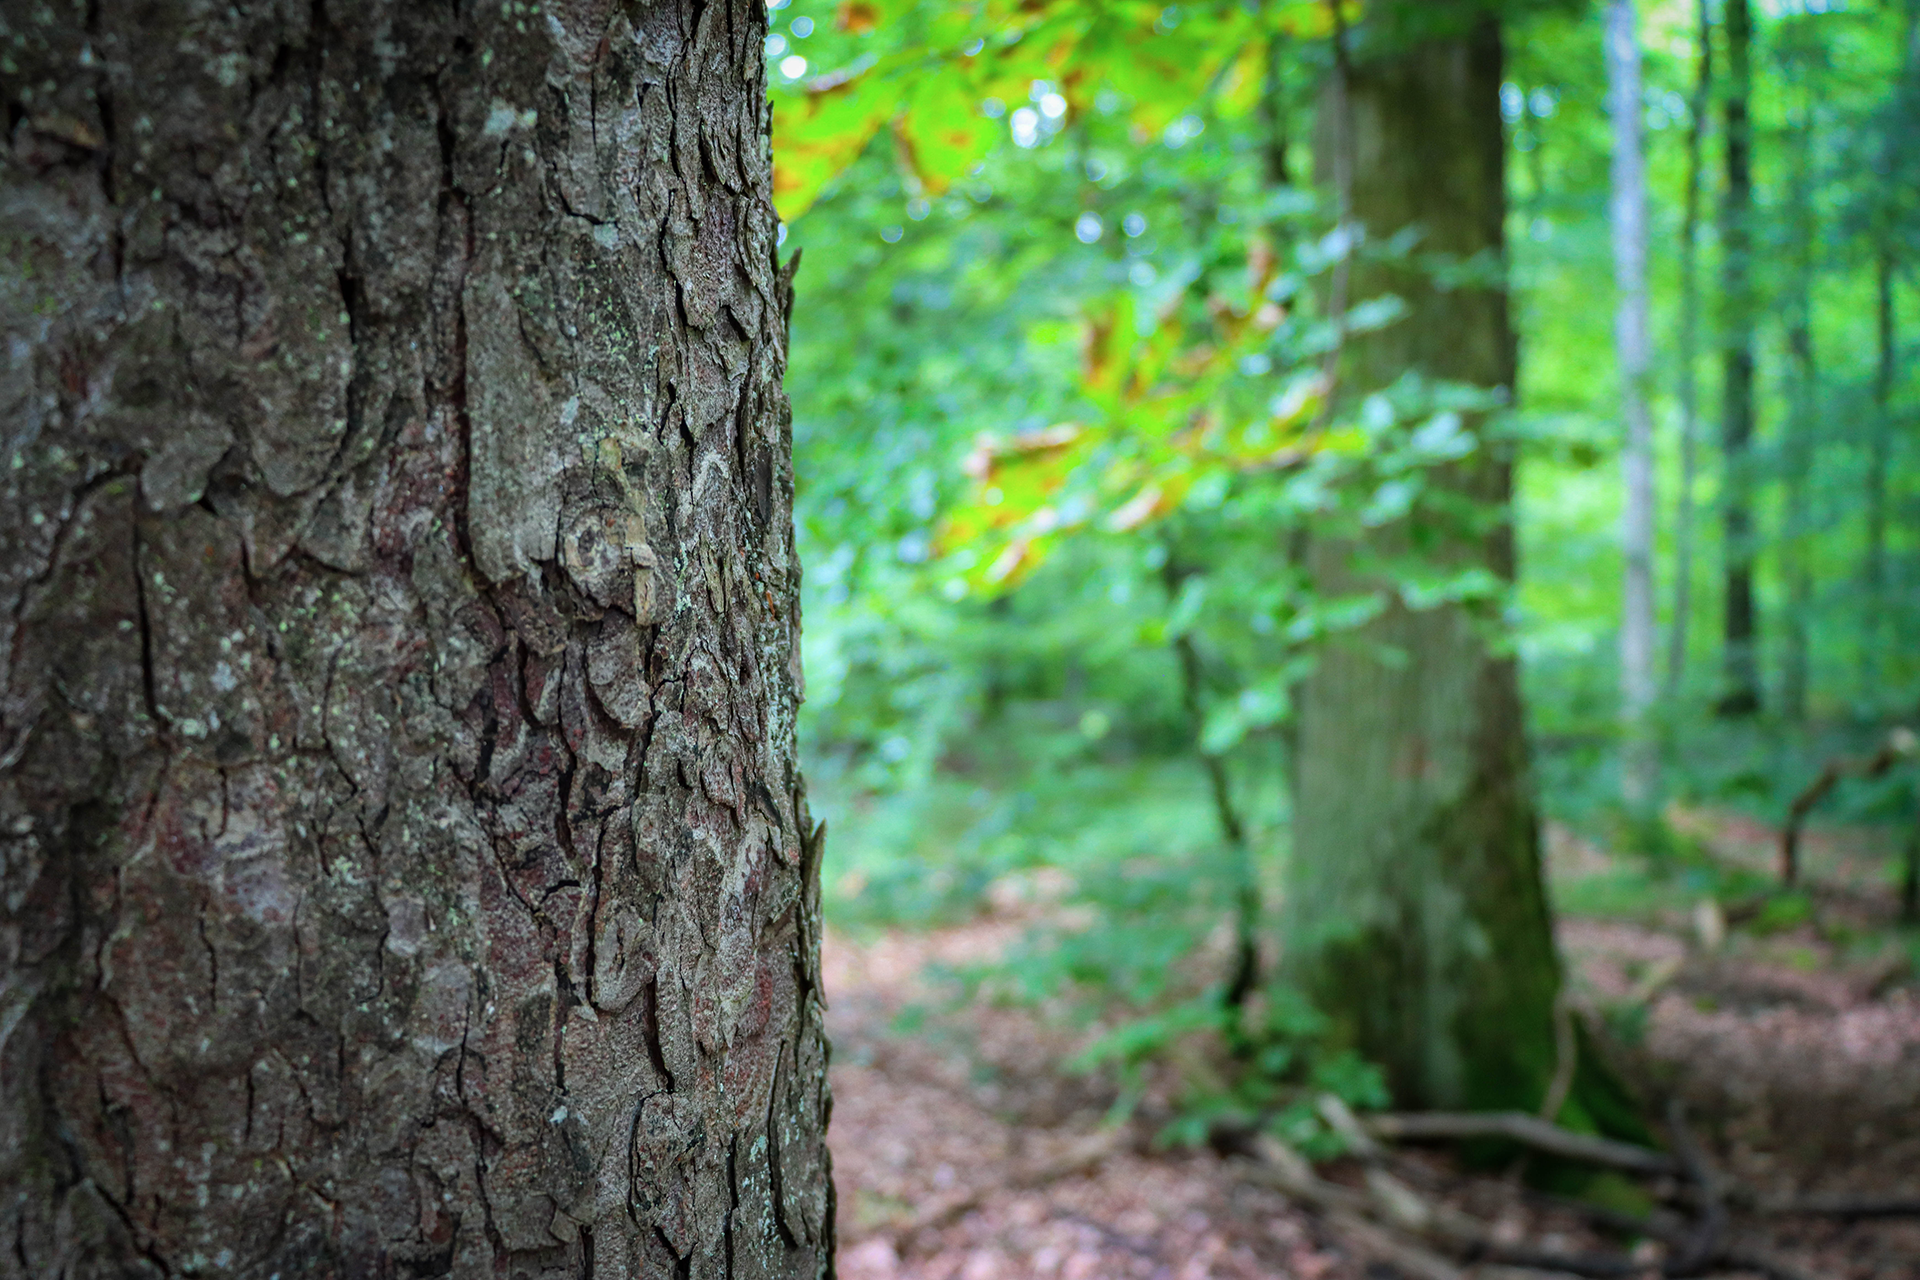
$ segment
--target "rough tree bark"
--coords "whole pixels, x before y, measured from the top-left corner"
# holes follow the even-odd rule
[[[1717,707],[1724,716],[1747,716],[1761,709],[1756,602],[1754,590],[1755,535],[1753,517],[1752,439],[1755,420],[1755,316],[1752,279],[1752,130],[1750,117],[1752,18],[1747,0],[1726,0],[1723,15],[1728,54],[1728,83],[1724,107],[1726,187],[1721,208],[1721,284],[1723,389],[1721,435],[1723,455],[1722,509],[1723,531],[1723,692]]]
[[[1,10],[9,146],[0,160],[0,314],[13,354],[0,371],[5,430],[0,845],[0,1276],[816,1276],[830,1271],[832,1217],[818,977],[818,851],[793,753],[798,623],[784,364],[788,284],[775,265],[760,0],[450,4],[325,0],[293,5],[101,0]]]
[[[1617,293],[1615,334],[1624,426],[1622,457],[1624,497],[1622,544],[1625,571],[1620,641],[1624,799],[1637,810],[1653,803],[1657,793],[1659,764],[1651,717],[1656,692],[1654,579],[1655,510],[1653,432],[1648,396],[1651,361],[1647,275],[1647,196],[1641,122],[1641,60],[1635,0],[1609,0],[1605,41],[1613,140],[1610,214]]]
[[[1556,1063],[1552,1010],[1560,980],[1541,877],[1515,664],[1497,648],[1485,620],[1462,605],[1413,610],[1396,601],[1350,643],[1329,645],[1300,689],[1294,830],[1286,909],[1289,968],[1362,1052],[1384,1065],[1401,1106],[1538,1107]],[[1358,32],[1350,78],[1336,77],[1322,112],[1351,129],[1353,214],[1373,243],[1413,224],[1422,228],[1421,253],[1498,257],[1503,251],[1502,50],[1496,24],[1485,19],[1407,44],[1386,33]],[[1353,298],[1396,292],[1412,306],[1408,320],[1348,345],[1342,384],[1352,395],[1390,383],[1409,370],[1486,387],[1513,388],[1515,352],[1503,287],[1436,288],[1430,276],[1364,258],[1354,267]],[[1452,492],[1503,513],[1511,494],[1510,461],[1490,446],[1435,479]],[[1358,568],[1367,547],[1317,536],[1307,559],[1318,589],[1332,596],[1382,588]],[[1510,578],[1515,565],[1511,525],[1503,519],[1490,532],[1456,539],[1429,552]],[[1391,553],[1434,531],[1401,525],[1377,532],[1372,550]]]

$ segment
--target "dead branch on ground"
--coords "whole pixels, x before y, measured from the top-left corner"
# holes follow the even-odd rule
[[[1320,1178],[1304,1158],[1269,1135],[1255,1139],[1255,1157],[1248,1168],[1252,1176],[1300,1203],[1326,1214],[1331,1222],[1366,1249],[1403,1271],[1432,1280],[1456,1280],[1464,1263],[1486,1263],[1610,1280],[1646,1269],[1624,1254],[1575,1254],[1498,1244],[1489,1224],[1450,1206],[1430,1201],[1378,1164],[1367,1170],[1365,1191]]]
[[[1377,1138],[1396,1141],[1503,1139],[1572,1160],[1644,1174],[1676,1174],[1683,1171],[1679,1163],[1670,1155],[1634,1144],[1570,1131],[1537,1117],[1519,1112],[1462,1113],[1429,1112],[1421,1113],[1391,1113],[1367,1118],[1367,1128]]]
[[[1830,1217],[1846,1221],[1916,1217],[1920,1217],[1920,1197],[1823,1195],[1765,1202],[1760,1207],[1764,1213],[1781,1216]]]
[[[1692,1223],[1665,1211],[1642,1217],[1586,1203],[1549,1198],[1556,1207],[1582,1214],[1597,1225],[1658,1240],[1671,1250],[1660,1273],[1674,1278],[1703,1276],[1729,1269],[1754,1271],[1773,1280],[1810,1280],[1800,1268],[1764,1249],[1737,1241],[1726,1204],[1743,1190],[1714,1167],[1675,1103],[1668,1118],[1676,1155],[1563,1130],[1517,1112],[1480,1115],[1424,1113],[1360,1119],[1329,1095],[1320,1099],[1320,1112],[1364,1166],[1363,1188],[1322,1179],[1302,1156],[1266,1134],[1253,1139],[1251,1176],[1325,1215],[1364,1250],[1422,1280],[1456,1280],[1463,1265],[1478,1264],[1607,1280],[1645,1273],[1647,1265],[1623,1252],[1567,1252],[1499,1242],[1491,1225],[1463,1211],[1428,1198],[1390,1171],[1382,1137],[1508,1138],[1557,1154],[1636,1172],[1685,1177],[1699,1209]],[[1797,1212],[1892,1216],[1914,1206],[1905,1201],[1833,1198],[1792,1202]]]
[[[1698,1191],[1699,1218],[1667,1265],[1666,1275],[1681,1277],[1705,1274],[1723,1255],[1728,1222],[1722,1182],[1686,1123],[1683,1103],[1676,1097],[1670,1101],[1668,1119],[1670,1135],[1686,1175]]]

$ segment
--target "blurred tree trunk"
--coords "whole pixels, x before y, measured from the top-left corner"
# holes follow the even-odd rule
[[[1487,611],[1452,605],[1414,611],[1396,601],[1357,634],[1327,647],[1301,688],[1294,835],[1287,894],[1289,967],[1358,1049],[1385,1066],[1400,1105],[1537,1108],[1556,1064],[1552,1013],[1559,977],[1542,880],[1515,663],[1498,645]],[[1502,48],[1496,24],[1484,21],[1412,45],[1359,56],[1345,77],[1337,71],[1322,110],[1333,136],[1350,131],[1351,213],[1375,243],[1412,224],[1424,229],[1420,252],[1498,259],[1503,250]],[[1511,390],[1516,355],[1502,286],[1437,288],[1427,275],[1363,258],[1355,265],[1352,298],[1396,292],[1412,305],[1409,319],[1349,344],[1341,376],[1350,396],[1390,383],[1407,371]],[[1504,447],[1488,446],[1436,476],[1435,482],[1500,514],[1493,528],[1455,534],[1438,555],[1459,567],[1479,564],[1510,581],[1514,568],[1510,459]],[[1370,546],[1315,537],[1308,561],[1319,591],[1331,596],[1384,587],[1358,567],[1367,552],[1394,554],[1437,531],[1402,525],[1370,534]],[[1323,170],[1333,165],[1335,146],[1321,146]]]
[[[1265,178],[1270,186],[1283,187],[1291,186],[1289,105],[1286,72],[1288,61],[1286,43],[1277,35],[1271,38],[1267,52],[1267,64],[1261,99],[1264,133],[1263,155]]]
[[[1675,569],[1666,681],[1669,700],[1680,693],[1684,680],[1691,623],[1696,530],[1695,509],[1699,423],[1697,371],[1699,320],[1698,250],[1702,188],[1704,136],[1709,124],[1713,82],[1712,23],[1708,0],[1696,0],[1696,75],[1689,106],[1680,273],[1680,318],[1678,334],[1680,466],[1674,523]]]
[[[1876,262],[1877,365],[1873,387],[1874,414],[1870,425],[1866,504],[1867,542],[1863,572],[1865,602],[1862,647],[1863,693],[1871,706],[1880,700],[1882,646],[1886,627],[1886,567],[1888,474],[1893,433],[1892,393],[1897,371],[1898,333],[1894,291],[1894,267],[1891,247],[1881,247]]]
[[[1641,60],[1634,0],[1609,0],[1605,41],[1613,138],[1611,221],[1617,292],[1615,335],[1624,427],[1622,461],[1625,495],[1622,531],[1624,591],[1620,646],[1622,710],[1624,732],[1623,789],[1627,804],[1639,809],[1653,802],[1658,791],[1658,758],[1650,719],[1656,692],[1653,564],[1655,529],[1653,438],[1648,396],[1650,364],[1647,277],[1647,197],[1641,126]]]
[[[0,167],[7,258],[0,316],[16,355],[0,376],[8,445],[0,790],[0,1229],[4,1276],[823,1276],[833,1247],[818,971],[817,843],[795,766],[797,595],[784,372],[788,286],[775,264],[760,0],[630,6],[187,5],[54,6],[14,28],[1,85],[16,132]]]
[[[1809,624],[1813,606],[1808,541],[1811,535],[1808,485],[1814,454],[1818,376],[1813,327],[1813,296],[1817,226],[1813,202],[1814,164],[1814,114],[1818,99],[1812,31],[1799,24],[1795,32],[1797,47],[1785,52],[1786,66],[1800,93],[1790,144],[1788,210],[1792,248],[1786,300],[1787,344],[1791,367],[1791,395],[1783,459],[1785,472],[1783,562],[1786,596],[1782,625],[1780,711],[1787,720],[1800,721],[1806,717],[1810,673]]]
[[[1752,21],[1748,0],[1725,0],[1723,19],[1727,38],[1729,74],[1724,109],[1726,186],[1721,215],[1721,275],[1723,391],[1722,412],[1723,482],[1722,486],[1724,610],[1723,637],[1724,687],[1718,710],[1726,716],[1749,716],[1761,708],[1754,573],[1753,485],[1751,443],[1754,431],[1755,329],[1751,252],[1753,194],[1751,164],[1752,134],[1750,118]]]
[[[1880,241],[1876,258],[1877,369],[1873,387],[1874,413],[1870,421],[1866,506],[1867,542],[1863,568],[1864,623],[1861,636],[1863,692],[1870,706],[1879,702],[1887,619],[1887,534],[1888,474],[1896,426],[1892,403],[1898,374],[1899,340],[1895,290],[1900,263],[1897,227],[1884,224],[1877,229]],[[1904,56],[1887,127],[1885,166],[1893,194],[1906,191],[1915,166],[1910,132],[1920,121],[1920,2],[1909,0],[1905,7]],[[1901,195],[1892,194],[1889,201],[1897,208]],[[1889,224],[1898,214],[1882,212]]]

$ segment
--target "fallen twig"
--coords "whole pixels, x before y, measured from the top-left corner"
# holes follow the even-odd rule
[[[1429,1112],[1388,1114],[1370,1117],[1366,1125],[1375,1137],[1390,1140],[1481,1139],[1504,1139],[1577,1161],[1647,1174],[1670,1174],[1683,1172],[1679,1163],[1665,1153],[1621,1141],[1573,1132],[1521,1112],[1455,1113]]]
[[[1366,1213],[1370,1207],[1366,1194],[1320,1178],[1305,1159],[1277,1140],[1263,1134],[1255,1136],[1252,1146],[1254,1157],[1247,1167],[1254,1178],[1313,1208],[1359,1215]]]
[[[1465,1280],[1462,1269],[1437,1253],[1385,1230],[1357,1214],[1333,1210],[1328,1219],[1341,1235],[1358,1244],[1362,1250],[1404,1274],[1420,1280]]]
[[[1584,1218],[1596,1226],[1618,1233],[1651,1238],[1671,1246],[1683,1242],[1690,1231],[1690,1224],[1679,1215],[1667,1210],[1657,1209],[1646,1215],[1629,1212],[1591,1201],[1572,1198],[1529,1189],[1523,1189],[1528,1199],[1538,1205]]]
[[[1348,1152],[1369,1165],[1381,1162],[1386,1152],[1342,1099],[1332,1093],[1322,1093],[1316,1100],[1316,1108],[1321,1116],[1346,1145]]]
[[[1553,1008],[1556,1055],[1555,1069],[1539,1110],[1538,1118],[1549,1124],[1556,1123],[1569,1095],[1577,1068],[1578,1042],[1570,994],[1564,984],[1556,995]]]
[[[1153,1262],[1164,1263],[1165,1259],[1153,1240],[1142,1240],[1116,1230],[1109,1225],[1079,1212],[1069,1211],[1058,1215],[1061,1220],[1077,1223],[1090,1229],[1107,1241],[1137,1256]]]
[[[1382,1150],[1364,1144],[1365,1191],[1320,1178],[1308,1161],[1279,1141],[1264,1133],[1253,1140],[1250,1174],[1301,1203],[1319,1211],[1366,1250],[1408,1274],[1428,1280],[1458,1280],[1466,1263],[1608,1280],[1645,1273],[1647,1265],[1617,1252],[1564,1252],[1496,1242],[1490,1225],[1449,1205],[1430,1201],[1387,1170]],[[1764,1248],[1729,1244],[1724,1196],[1730,1185],[1714,1170],[1676,1105],[1670,1119],[1679,1156],[1660,1171],[1680,1171],[1695,1183],[1703,1207],[1700,1220],[1691,1225],[1671,1214],[1633,1215],[1590,1204],[1546,1197],[1557,1207],[1582,1213],[1597,1224],[1659,1239],[1673,1250],[1661,1273],[1674,1277],[1701,1276],[1719,1269],[1753,1270],[1773,1280],[1813,1280],[1804,1272]],[[1399,1127],[1397,1121],[1434,1118],[1445,1113],[1372,1118],[1373,1134]],[[1354,1119],[1344,1107],[1323,1103],[1320,1109],[1337,1131]],[[1853,1208],[1905,1207],[1907,1202],[1852,1201]],[[1502,1130],[1475,1128],[1469,1136],[1511,1136]],[[1638,1154],[1661,1155],[1645,1149],[1614,1143]]]
[[[1687,1231],[1663,1269],[1665,1275],[1675,1277],[1704,1275],[1722,1269],[1753,1270],[1773,1280],[1814,1280],[1806,1272],[1767,1250],[1749,1245],[1731,1243],[1728,1239],[1729,1219],[1725,1202],[1729,1192],[1742,1190],[1716,1170],[1686,1123],[1683,1104],[1676,1097],[1669,1105],[1669,1125],[1675,1149],[1698,1195],[1701,1216],[1695,1227]]]
[[[1773,1280],[1818,1280],[1809,1273],[1765,1250],[1735,1246],[1722,1251],[1717,1263],[1729,1269],[1757,1272]]]
[[[1624,1254],[1614,1253],[1586,1253],[1570,1254],[1517,1246],[1507,1247],[1503,1246],[1490,1249],[1487,1254],[1490,1260],[1505,1267],[1584,1277],[1594,1280],[1614,1280],[1619,1277],[1640,1275],[1647,1271],[1647,1266]]]
[[[1650,1004],[1679,973],[1684,966],[1684,956],[1671,956],[1664,959],[1656,961],[1647,968],[1628,993],[1625,1002],[1628,1006]]]
[[[1658,1210],[1646,1215],[1631,1213],[1600,1204],[1535,1191],[1529,1193],[1529,1198],[1544,1206],[1583,1217],[1597,1226],[1624,1234],[1642,1236],[1662,1242],[1672,1248],[1683,1248],[1694,1231],[1694,1226],[1670,1211]],[[1769,1252],[1748,1246],[1735,1245],[1722,1250],[1715,1262],[1715,1267],[1759,1272],[1774,1280],[1812,1280],[1807,1274]]]
[[[1452,1279],[1460,1275],[1459,1267],[1439,1250],[1465,1261],[1609,1280],[1646,1269],[1622,1253],[1567,1253],[1497,1244],[1489,1225],[1453,1207],[1428,1200],[1377,1163],[1367,1168],[1365,1192],[1320,1178],[1300,1155],[1264,1134],[1255,1141],[1254,1176],[1300,1202],[1327,1214],[1329,1219],[1368,1250],[1410,1275]]]
[[[956,1191],[932,1197],[923,1202],[902,1230],[903,1237],[949,1225],[977,1207],[993,1192],[1009,1189],[1032,1189],[1091,1171],[1113,1154],[1121,1144],[1118,1131],[1102,1131],[1082,1140],[1060,1156],[1015,1172],[999,1184]]]
[[[1703,1274],[1722,1258],[1727,1224],[1722,1183],[1686,1123],[1683,1103],[1676,1097],[1669,1104],[1669,1128],[1676,1151],[1687,1176],[1696,1186],[1700,1201],[1700,1215],[1697,1223],[1668,1260],[1662,1272],[1669,1277],[1685,1277]]]
[[[1581,1202],[1552,1198],[1555,1205],[1581,1214],[1598,1224],[1659,1239],[1674,1250],[1663,1270],[1668,1277],[1697,1276],[1725,1267],[1758,1271],[1773,1280],[1809,1280],[1805,1272],[1765,1250],[1728,1243],[1728,1198],[1766,1214],[1863,1218],[1920,1216],[1920,1200],[1904,1197],[1816,1197],[1766,1203],[1713,1169],[1677,1106],[1669,1118],[1677,1157],[1635,1145],[1571,1132],[1522,1113],[1404,1113],[1370,1117],[1363,1123],[1373,1137],[1392,1140],[1503,1138],[1577,1160],[1645,1174],[1686,1176],[1701,1212],[1692,1225],[1665,1212],[1641,1217]],[[1472,1244],[1477,1257],[1536,1269],[1547,1266],[1570,1274],[1597,1277],[1624,1275],[1643,1269],[1609,1255],[1561,1255],[1493,1246],[1484,1232],[1474,1241],[1460,1227],[1461,1214],[1448,1210],[1453,1243]],[[1386,1176],[1376,1154],[1368,1178]]]
[[[1920,1217],[1920,1198],[1906,1197],[1830,1195],[1797,1198],[1767,1202],[1760,1206],[1763,1212],[1775,1215],[1833,1217],[1845,1220]]]

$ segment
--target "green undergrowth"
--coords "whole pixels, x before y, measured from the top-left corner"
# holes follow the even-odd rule
[[[1167,1145],[1198,1145],[1217,1132],[1267,1129],[1313,1158],[1337,1155],[1342,1145],[1320,1110],[1320,1097],[1330,1094],[1355,1109],[1383,1108],[1389,1100],[1380,1069],[1332,1044],[1330,1023],[1298,991],[1272,981],[1258,986],[1235,1008],[1223,998],[1232,965],[1231,925],[1242,875],[1255,875],[1265,904],[1257,928],[1272,936],[1282,849],[1278,785],[1243,787],[1252,845],[1245,861],[1223,845],[1205,779],[1189,761],[1079,761],[1071,767],[1026,772],[1019,787],[996,789],[981,779],[941,775],[912,791],[859,799],[815,781],[816,806],[833,825],[825,874],[828,919],[853,933],[888,926],[922,928],[963,921],[985,908],[1026,922],[1021,938],[998,960],[945,973],[955,1008],[978,1000],[1021,1006],[1085,1033],[1085,1044],[1066,1066],[1111,1080],[1117,1096],[1110,1119],[1125,1119],[1155,1096],[1166,1115],[1157,1137]],[[904,1034],[937,1034],[928,1009],[910,1008],[895,1027]]]
[[[1604,865],[1562,869],[1549,880],[1556,911],[1567,916],[1628,920],[1649,925],[1670,924],[1708,900],[1718,904],[1728,924],[1744,932],[1764,936],[1812,926],[1830,941],[1844,942],[1858,926],[1821,909],[1821,900],[1839,888],[1824,881],[1821,867],[1804,864],[1802,884],[1788,887],[1779,881],[1773,839],[1779,812],[1757,830],[1764,833],[1758,842],[1748,829],[1745,849],[1735,854],[1719,848],[1693,830],[1676,827],[1671,810],[1659,815],[1632,815],[1615,802],[1584,807],[1568,825],[1608,852]],[[1905,867],[1900,843],[1912,821],[1909,779],[1895,776],[1838,787],[1832,813],[1821,817],[1881,830],[1885,849],[1874,877],[1843,890],[1843,896],[1882,895],[1882,914],[1892,911]],[[1715,797],[1689,797],[1685,805],[1722,823],[1784,811],[1786,803],[1777,799],[1709,808]]]
[[[1357,1111],[1391,1105],[1380,1070],[1334,1044],[1325,1018],[1297,991],[1270,982],[1255,989],[1237,1011],[1222,997],[1232,969],[1236,891],[1248,867],[1223,845],[1205,778],[1190,760],[1124,755],[1065,721],[1048,734],[1021,732],[1001,755],[976,744],[970,770],[933,769],[917,785],[862,792],[859,777],[818,761],[809,769],[815,810],[831,824],[824,874],[827,920],[854,936],[884,928],[927,929],[989,917],[1021,925],[1018,940],[997,960],[944,974],[952,1009],[977,1001],[1022,1006],[1083,1035],[1082,1047],[1066,1066],[1110,1082],[1116,1119],[1138,1112],[1157,1116],[1162,1143],[1193,1146],[1220,1134],[1266,1129],[1314,1159],[1338,1155],[1342,1146],[1319,1101],[1329,1093]],[[1635,824],[1596,808],[1588,826],[1609,856],[1577,858],[1549,879],[1555,910],[1563,916],[1628,921],[1656,928],[1688,928],[1702,901],[1718,902],[1731,935],[1779,949],[1813,925],[1853,954],[1894,946],[1876,930],[1856,936],[1822,920],[1817,896],[1779,890],[1771,877],[1718,857],[1706,844],[1661,822]],[[1257,934],[1274,939],[1284,870],[1285,826],[1278,759],[1258,787],[1254,765],[1243,759],[1236,780],[1252,834],[1250,860],[1262,903]],[[1572,1127],[1650,1142],[1634,1101],[1613,1082],[1582,1079],[1562,1120]],[[1534,1161],[1528,1177],[1569,1194],[1609,1197],[1590,1171]],[[1629,1045],[1637,1039],[1645,1008],[1607,1009],[1609,1034]],[[947,1020],[915,1007],[895,1027],[902,1034],[939,1035]],[[1920,969],[1920,935],[1908,934],[1909,968]]]
[[[1011,783],[996,777],[938,772],[911,789],[862,794],[828,760],[809,768],[812,808],[830,827],[823,873],[826,916],[835,927],[854,930],[882,926],[927,927],[964,921],[980,910],[997,884],[1006,907],[1022,899],[1059,901],[1064,889],[1157,902],[1158,884],[1169,876],[1211,884],[1206,858],[1218,846],[1215,821],[1203,776],[1185,760],[1092,762],[1028,771]]]
[[[1082,864],[1065,906],[1039,917],[1001,959],[954,972],[956,1001],[986,1000],[1028,1007],[1083,1030],[1088,1041],[1067,1063],[1069,1070],[1106,1076],[1117,1088],[1110,1120],[1125,1120],[1153,1096],[1169,1111],[1156,1136],[1163,1145],[1197,1146],[1219,1133],[1266,1129],[1314,1159],[1338,1154],[1343,1146],[1320,1111],[1320,1097],[1330,1094],[1356,1109],[1385,1107],[1389,1100],[1380,1069],[1333,1044],[1332,1024],[1298,992],[1275,981],[1256,987],[1235,1007],[1224,997],[1233,954],[1225,922],[1232,918],[1236,865],[1215,843],[1197,848]]]
[[[1557,913],[1566,916],[1619,919],[1655,924],[1691,909],[1705,898],[1724,904],[1764,902],[1775,919],[1784,906],[1775,907],[1772,902],[1804,901],[1801,895],[1776,893],[1775,881],[1744,867],[1727,865],[1716,860],[1697,844],[1675,839],[1663,853],[1614,855],[1604,868],[1583,874],[1564,874],[1550,878],[1549,888]]]

